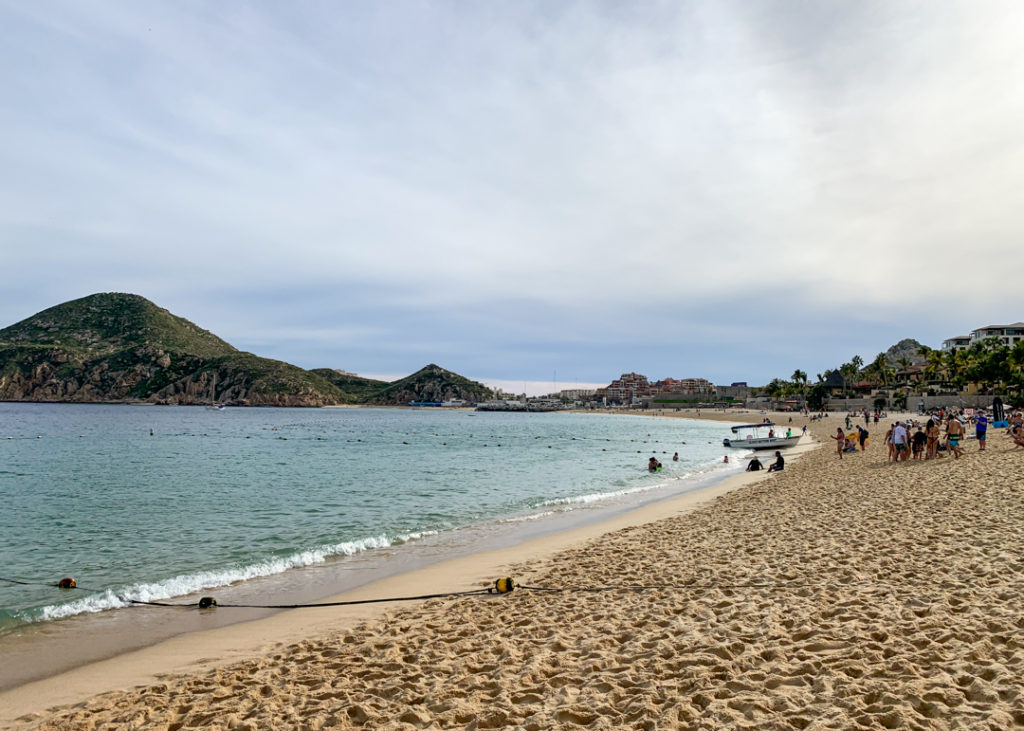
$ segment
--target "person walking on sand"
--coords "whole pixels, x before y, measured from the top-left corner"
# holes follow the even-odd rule
[[[837,452],[841,460],[843,457],[843,452],[845,445],[845,436],[841,427],[837,427],[836,431],[836,435],[831,437],[837,441]]]
[[[895,449],[894,450],[893,436],[894,424],[887,431],[884,439],[888,450],[888,461],[893,461]]]
[[[953,453],[956,460],[963,453],[959,445],[964,433],[964,429],[962,424],[955,416],[951,414],[947,423],[946,430],[947,446]]]
[[[858,441],[862,452],[866,449],[866,444],[869,434],[868,430],[857,425],[858,435]]]

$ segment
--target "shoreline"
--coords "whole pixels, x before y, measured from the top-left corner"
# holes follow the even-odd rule
[[[244,620],[206,630],[196,630],[144,647],[93,662],[0,692],[0,704],[5,710],[0,723],[10,723],[27,714],[37,714],[50,707],[67,705],[113,689],[155,682],[167,674],[210,669],[267,652],[270,648],[383,616],[396,605],[374,604],[343,608],[320,608],[285,610],[266,617]],[[739,473],[677,495],[658,498],[610,517],[522,540],[500,548],[483,550],[393,574],[327,598],[326,602],[349,601],[422,593],[408,590],[410,586],[425,586],[453,592],[474,589],[492,583],[510,564],[548,558],[553,554],[605,534],[689,512],[741,486],[764,478],[766,473]],[[789,451],[794,457],[816,447],[802,444]],[[704,421],[735,421],[731,418],[711,418]],[[659,414],[639,413],[631,415],[664,416]],[[697,418],[687,413],[674,416]]]
[[[399,606],[299,611],[166,645],[49,681],[49,692],[3,694],[15,727],[47,731],[119,727],[324,728],[635,728],[1004,728],[1024,726],[1024,631],[1019,604],[1024,567],[1024,490],[1017,479],[1024,456],[1004,435],[992,433],[985,453],[971,448],[962,457],[892,463],[878,437],[889,424],[870,425],[877,444],[842,456],[827,446],[844,413],[807,426],[817,445],[773,475],[741,473],[714,489],[653,505],[614,521],[502,551],[457,559],[416,575],[422,593],[486,587],[498,576],[513,576],[523,587],[509,594],[428,600]],[[409,594],[407,580],[397,577],[366,588],[361,596]],[[731,421],[734,414],[709,415],[711,421]]]
[[[188,633],[206,631],[261,619],[282,611],[257,606],[319,603],[380,579],[413,571],[447,559],[514,546],[528,540],[599,523],[650,504],[665,501],[729,478],[737,469],[711,462],[677,472],[672,464],[647,487],[609,493],[602,499],[546,508],[536,515],[487,520],[350,555],[332,557],[323,562],[162,600],[174,605],[193,606],[201,596],[213,596],[220,604],[255,605],[245,609],[232,608],[217,612],[199,612],[192,609],[162,609],[138,606],[96,613],[83,613],[53,622],[28,623],[14,634],[0,638],[0,653],[9,661],[0,668],[0,692],[157,644]],[[636,430],[645,430],[640,420],[634,421]]]

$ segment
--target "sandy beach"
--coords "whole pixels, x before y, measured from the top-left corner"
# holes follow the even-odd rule
[[[888,464],[882,440],[883,424],[870,426],[875,444],[840,461],[829,439],[840,419],[812,423],[808,430],[823,447],[807,449],[780,474],[748,473],[702,491],[643,508],[608,522],[453,561],[372,584],[342,598],[353,599],[475,589],[506,575],[525,585],[563,591],[518,590],[510,594],[331,609],[308,609],[183,637],[0,694],[0,725],[12,728],[71,729],[112,728],[593,728],[910,728],[1010,728],[1024,725],[1024,490],[1019,477],[1024,456],[998,429],[984,454],[969,440],[964,458]],[[648,588],[583,591],[606,586],[642,586]],[[738,418],[705,413],[702,418]]]

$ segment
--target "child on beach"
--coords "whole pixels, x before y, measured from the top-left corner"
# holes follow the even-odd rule
[[[843,431],[841,427],[837,427],[836,435],[831,437],[837,441],[837,452],[841,460],[843,457],[843,453],[845,445],[845,436]]]

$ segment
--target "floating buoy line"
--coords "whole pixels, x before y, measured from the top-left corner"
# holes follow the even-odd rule
[[[510,577],[503,577],[495,580],[491,586],[473,590],[446,592],[419,595],[330,602],[295,604],[243,604],[219,603],[214,597],[206,596],[194,602],[178,603],[147,601],[118,596],[120,600],[127,604],[171,608],[197,608],[201,609],[224,608],[269,609],[289,609],[348,606],[369,604],[508,594],[515,590],[558,593],[602,593],[618,591],[693,591],[754,589],[779,590],[809,588],[842,587],[847,588],[857,585],[865,585],[882,588],[879,584],[870,582],[855,582],[846,584],[826,583],[773,583],[769,582],[720,584],[646,585],[632,585],[628,584],[600,586],[548,587],[519,584]],[[27,581],[0,577],[0,581],[18,585],[51,587],[66,590],[77,590],[100,593],[107,590],[91,589],[78,585],[74,578],[65,577],[55,583]]]

